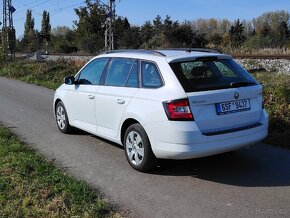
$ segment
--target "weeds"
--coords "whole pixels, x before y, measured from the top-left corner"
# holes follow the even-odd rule
[[[95,190],[94,190],[85,183],[77,180],[67,174],[54,166],[26,145],[19,141],[10,131],[5,128],[0,127],[0,217],[70,217],[74,216],[79,217],[101,217],[116,216],[113,212],[112,206],[107,202],[101,199]]]
[[[72,62],[74,61],[68,62],[63,61],[55,62],[39,62],[15,61],[1,67],[0,72],[0,76],[17,79],[33,84],[46,87],[51,89],[55,89],[63,83],[64,77],[68,76],[75,75],[81,67],[79,62]]]
[[[264,87],[264,104],[266,109],[269,114],[270,118],[269,135],[265,141],[270,144],[290,148],[290,75],[278,73],[272,73],[261,72],[257,73],[252,73],[257,79]]]

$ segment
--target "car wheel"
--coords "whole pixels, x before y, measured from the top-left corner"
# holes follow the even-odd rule
[[[140,124],[134,124],[130,126],[129,127],[126,131],[124,139],[124,148],[126,157],[130,165],[135,169],[139,171],[144,172],[149,170],[155,167],[157,162],[157,159],[153,153],[151,147],[149,139],[144,129],[143,128]]]
[[[68,116],[65,108],[62,102],[60,101],[59,103],[58,101],[55,111],[56,122],[59,130],[63,133],[70,133],[72,129],[72,128],[69,123]]]

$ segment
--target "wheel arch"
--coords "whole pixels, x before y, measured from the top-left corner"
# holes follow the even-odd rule
[[[140,124],[141,123],[136,120],[137,119],[130,118],[129,118],[125,120],[122,125],[121,130],[120,139],[122,144],[123,144],[126,131],[128,128],[130,126],[136,123]]]
[[[56,107],[59,102],[63,102],[62,103],[64,102],[59,98],[57,98],[54,103],[54,115],[56,111]]]
[[[70,122],[70,112],[69,112],[67,107],[66,106],[65,102],[59,97],[56,97],[54,101],[53,108],[54,112],[54,116],[56,116],[56,107],[59,102],[62,102],[63,106],[64,105],[68,118],[69,124]]]

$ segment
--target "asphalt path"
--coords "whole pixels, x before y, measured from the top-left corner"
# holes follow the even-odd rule
[[[54,91],[25,83],[0,77],[0,122],[9,128],[45,156],[67,170],[71,174],[86,181],[102,192],[107,199],[120,206],[125,215],[132,217],[290,217],[290,151],[260,143],[241,150],[220,155],[209,157],[183,161],[177,161],[163,160],[153,172],[147,174],[137,172],[130,167],[126,160],[123,149],[119,146],[102,139],[80,131],[70,135],[61,134],[56,126],[52,110],[52,104]]]

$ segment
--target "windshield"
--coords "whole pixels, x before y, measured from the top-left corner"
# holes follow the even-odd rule
[[[204,60],[181,62],[177,62],[169,64],[186,92],[201,91],[221,89],[246,86],[257,85],[257,81],[245,70],[237,64],[237,63],[230,59],[214,60],[208,60],[204,59]]]

